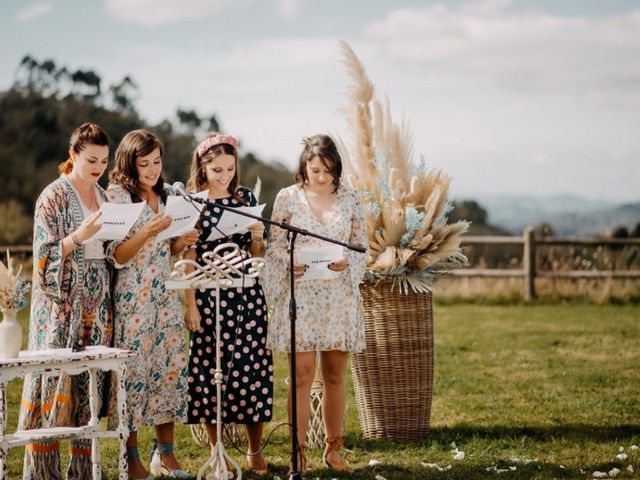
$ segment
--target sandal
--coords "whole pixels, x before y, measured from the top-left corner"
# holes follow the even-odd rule
[[[351,471],[351,467],[340,455],[339,451],[343,446],[343,438],[337,438],[327,437],[325,440],[326,447],[323,456],[323,461],[326,466],[337,471],[344,471],[346,472]]]
[[[268,471],[268,466],[264,458],[260,452],[254,453],[249,452],[246,456],[249,467],[253,472],[257,474],[262,476],[267,475]]]

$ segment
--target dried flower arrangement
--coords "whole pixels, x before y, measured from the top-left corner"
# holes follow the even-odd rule
[[[25,307],[27,303],[26,297],[30,287],[30,282],[23,276],[19,276],[22,270],[22,266],[15,270],[13,264],[13,260],[7,250],[6,257],[6,265],[0,261],[0,309],[5,310],[10,310],[12,309],[19,310]]]
[[[433,289],[436,277],[467,261],[460,248],[461,237],[468,229],[470,223],[462,221],[447,225],[447,215],[451,208],[448,195],[451,178],[441,170],[428,168],[423,157],[418,165],[412,161],[412,136],[406,123],[398,124],[393,121],[388,98],[384,103],[374,98],[374,88],[357,56],[346,42],[342,41],[340,45],[346,70],[351,82],[347,94],[348,102],[344,109],[353,139],[349,144],[338,138],[338,144],[349,183],[363,194],[366,225],[370,250],[367,279],[371,281],[388,278],[405,293],[410,288],[418,293]]]

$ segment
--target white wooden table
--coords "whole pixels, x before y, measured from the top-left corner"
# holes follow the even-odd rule
[[[101,346],[89,346],[84,351],[74,352],[69,349],[63,349],[32,351],[21,351],[17,359],[0,359],[0,480],[7,480],[6,463],[9,448],[23,446],[38,440],[47,439],[69,439],[84,438],[92,440],[92,480],[100,480],[102,476],[101,460],[99,442],[100,438],[119,438],[120,445],[119,472],[119,480],[127,480],[126,441],[129,433],[126,418],[126,395],[124,380],[127,359],[136,356],[136,352]],[[11,380],[19,377],[24,378],[27,373],[38,372],[53,376],[61,374],[76,375],[86,371],[89,373],[90,383],[89,393],[91,418],[87,425],[76,427],[61,427],[26,430],[19,430],[12,434],[6,434],[7,416],[6,384]],[[99,371],[113,371],[118,377],[117,401],[118,423],[116,430],[101,430],[99,423],[99,399],[96,374]]]

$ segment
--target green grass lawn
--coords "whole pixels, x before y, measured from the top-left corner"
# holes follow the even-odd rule
[[[436,305],[436,376],[432,415],[432,432],[423,439],[403,444],[362,439],[351,383],[347,415],[347,458],[355,468],[352,474],[340,474],[321,467],[321,449],[310,449],[310,478],[330,479],[335,478],[374,479],[377,474],[387,479],[441,479],[505,478],[514,479],[590,478],[595,470],[607,472],[617,466],[621,471],[617,478],[638,478],[640,470],[640,450],[629,449],[633,445],[640,445],[640,306],[546,305],[524,306]],[[287,476],[289,442],[285,427],[276,431],[265,451],[271,468],[268,478]],[[177,426],[178,455],[187,471],[196,472],[208,453],[192,441],[187,426]],[[286,360],[277,356],[275,419],[268,429],[285,420]],[[106,479],[117,479],[117,447],[115,441],[105,441],[102,448]],[[17,380],[9,385],[10,429],[15,428],[21,385]],[[9,478],[20,478],[22,449],[13,449],[9,457]],[[147,427],[141,434],[141,452],[146,456],[153,431]],[[453,442],[466,455],[462,461],[452,460]],[[442,471],[424,466],[423,462],[451,468]],[[616,458],[621,447],[629,457],[623,461]],[[233,451],[234,456],[246,465],[243,455]],[[373,459],[380,461],[375,467],[367,464]],[[634,474],[626,469],[630,465],[635,469]],[[245,478],[257,477],[247,472]]]

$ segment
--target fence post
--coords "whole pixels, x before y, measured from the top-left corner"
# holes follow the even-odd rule
[[[523,267],[525,276],[524,277],[524,301],[529,302],[536,298],[535,286],[536,264],[536,250],[534,230],[532,226],[526,226],[523,231]]]

